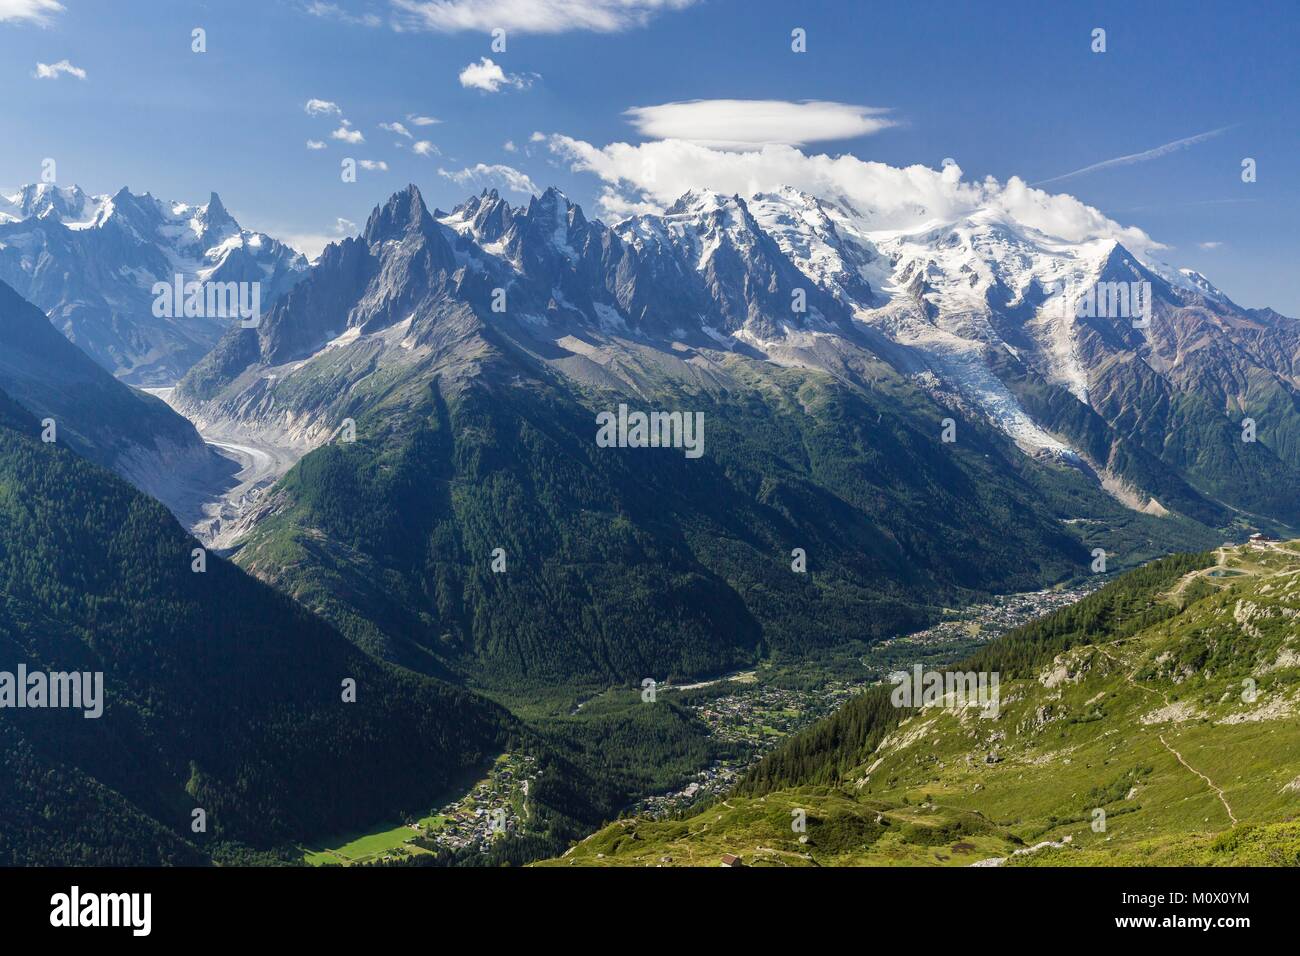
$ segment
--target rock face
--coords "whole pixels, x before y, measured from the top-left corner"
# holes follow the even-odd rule
[[[689,192],[662,215],[638,215],[611,228],[591,220],[554,188],[516,208],[488,190],[447,213],[428,211],[413,185],[375,210],[361,235],[330,246],[306,279],[278,302],[256,330],[232,329],[181,383],[175,398],[195,420],[230,421],[304,450],[324,442],[347,414],[377,402],[416,366],[452,381],[479,374],[484,356],[507,342],[585,385],[636,386],[646,364],[674,376],[684,360],[698,376],[728,354],[824,372],[853,387],[870,386],[884,365],[941,400],[1003,431],[1023,452],[1074,467],[1125,507],[1153,516],[1179,515],[1218,528],[1239,520],[1300,525],[1300,501],[1290,491],[1300,479],[1300,323],[1267,310],[1243,310],[1201,276],[1142,260],[1112,239],[1065,242],[990,210],[909,233],[872,230],[870,218],[848,206],[788,189],[746,198]],[[1243,441],[1245,419],[1253,420],[1253,441]]]
[[[178,384],[170,402],[207,431],[283,449],[302,460],[246,513],[223,516],[222,533],[244,567],[346,625],[364,647],[408,666],[521,682],[704,675],[745,665],[765,646],[795,653],[858,635],[864,640],[910,628],[971,591],[1029,589],[1079,573],[1097,543],[1122,551],[1204,546],[1217,539],[1202,524],[1131,513],[1105,492],[1083,454],[1036,422],[980,351],[942,363],[905,335],[904,318],[927,312],[889,278],[897,263],[836,218],[833,207],[792,194],[751,198],[690,193],[665,213],[607,227],[552,189],[517,208],[486,191],[449,212],[428,209],[413,185],[376,208],[359,235],[328,246],[304,279],[271,306],[258,328],[233,328]],[[641,409],[704,414],[702,457],[599,446],[594,416],[623,402]],[[988,394],[1016,412],[1026,427],[1013,433],[978,400]],[[970,393],[949,369],[978,369],[988,388]],[[825,589],[791,568],[798,548]],[[947,418],[960,420],[955,444],[939,438]],[[487,571],[497,548],[505,552],[508,574]],[[869,311],[893,307],[899,322],[870,321]],[[1037,428],[1042,446],[1016,440]]]
[[[14,195],[0,198],[0,278],[46,312],[56,327],[104,368],[132,385],[169,386],[210,349],[233,320],[211,315],[155,315],[153,286],[158,282],[174,284],[178,275],[185,281],[257,283],[263,309],[307,271],[305,257],[267,235],[242,229],[215,193],[202,205],[167,202],[121,189],[114,195],[89,196],[79,186],[27,185]]]

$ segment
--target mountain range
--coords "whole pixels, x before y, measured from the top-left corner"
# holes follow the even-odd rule
[[[322,611],[370,649],[416,667],[509,681],[698,674],[726,668],[763,653],[876,637],[920,622],[954,599],[1084,575],[1097,547],[1118,565],[1219,540],[1225,530],[1296,522],[1296,323],[1270,313],[1245,313],[1204,282],[1142,262],[1113,240],[1067,246],[1023,225],[980,214],[912,237],[863,231],[863,214],[790,190],[748,198],[689,192],[662,215],[641,215],[607,228],[552,188],[517,208],[489,190],[448,212],[429,210],[413,185],[374,210],[361,234],[328,247],[305,278],[275,303],[258,329],[233,328],[180,382],[170,401],[192,421],[311,454],[227,534],[243,544],[235,560]],[[618,406],[704,412],[705,460],[594,446],[593,415]],[[1149,328],[1061,309],[1069,289],[1119,280],[1151,283]],[[1258,417],[1257,442],[1243,443],[1236,414]],[[504,576],[488,570],[497,547],[516,562]],[[812,574],[790,573],[796,548],[807,554]],[[353,421],[358,442],[339,441]]]
[[[552,189],[517,210],[489,191],[452,211],[429,213],[413,186],[375,211],[361,236],[332,247],[313,272],[313,288],[283,302],[257,334],[235,329],[183,382],[179,396],[193,415],[230,418],[281,441],[310,449],[327,438],[344,402],[362,408],[366,394],[300,400],[294,393],[308,379],[362,374],[360,355],[380,368],[408,368],[431,347],[445,350],[453,370],[473,365],[475,320],[579,385],[627,390],[640,384],[628,354],[666,371],[684,363],[697,377],[716,370],[718,356],[737,356],[826,374],[844,386],[870,388],[880,363],[926,393],[996,427],[1028,455],[1053,457],[1080,470],[1123,505],[1152,514],[1176,513],[1219,527],[1238,519],[1296,521],[1296,502],[1280,488],[1300,475],[1298,323],[1268,310],[1242,310],[1201,276],[1142,261],[1113,238],[1065,243],[990,209],[910,235],[868,230],[869,215],[789,189],[748,199],[690,192],[661,216],[636,216],[608,229]],[[1086,291],[1120,285],[1149,287],[1147,327],[1077,308]],[[1255,417],[1257,442],[1242,442],[1242,418]],[[420,333],[441,308],[436,339]],[[503,290],[494,310],[491,290]]]
[[[231,320],[210,315],[155,315],[154,283],[194,282],[258,282],[262,302],[268,302],[298,280],[307,270],[307,259],[276,239],[241,227],[214,192],[205,204],[165,201],[121,189],[111,195],[89,195],[79,187],[39,183],[0,198],[0,279],[47,313],[55,326],[109,372],[135,386],[169,386],[211,349]]]
[[[1154,627],[1218,581],[1156,591],[1208,566],[1207,549],[1256,529],[1281,533],[1300,526],[1300,325],[1272,311],[1240,308],[1202,276],[1169,268],[1109,237],[1064,240],[991,209],[914,230],[881,229],[869,209],[788,189],[744,198],[696,190],[663,211],[605,226],[553,188],[517,207],[488,190],[445,213],[408,186],[374,209],[360,234],[329,245],[313,264],[269,237],[241,229],[214,195],[204,207],[33,186],[0,203],[0,523],[4,525],[1,634],[16,661],[104,670],[110,692],[104,721],[47,725],[5,713],[11,808],[41,839],[0,845],[0,860],[233,861],[429,806],[436,793],[505,748],[525,746],[545,765],[533,806],[546,837],[510,859],[553,853],[576,826],[599,822],[700,755],[698,729],[682,711],[579,713],[585,695],[613,686],[702,678],[768,661],[814,661],[929,625],[959,605],[1193,551],[1104,594]],[[747,798],[814,785],[845,801],[844,779],[896,725],[876,723],[864,702],[758,768],[745,786]],[[174,277],[265,284],[258,323],[154,315],[150,289]],[[702,416],[702,454],[597,442],[600,418],[619,410]],[[196,488],[213,500],[232,484],[231,467],[200,434],[276,450],[288,470],[216,517],[195,513]],[[975,822],[979,804],[946,807],[991,855],[1014,851],[1027,829]],[[218,847],[186,835],[189,803],[216,808]],[[913,793],[900,785],[869,814],[913,827],[932,825],[889,800]],[[341,673],[367,688],[366,707],[338,712]],[[1260,588],[1282,588],[1284,569],[1233,568]],[[1123,662],[1135,669],[1165,652],[1154,633]],[[656,775],[634,768],[651,751],[673,770]],[[207,573],[189,570],[200,544],[213,548]],[[825,756],[825,734],[862,745]],[[84,824],[79,792],[106,824]],[[173,385],[166,404],[136,387]],[[57,423],[57,441],[40,441],[44,418]],[[1110,311],[1118,289],[1136,313]],[[146,495],[167,504],[200,542]]]

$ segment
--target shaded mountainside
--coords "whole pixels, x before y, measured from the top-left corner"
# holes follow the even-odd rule
[[[90,460],[114,471],[145,492],[177,509],[187,483],[209,484],[219,482],[233,470],[230,462],[217,455],[206,445],[192,424],[158,399],[121,383],[60,334],[41,311],[0,281],[0,387],[38,420],[54,419],[54,438]],[[38,423],[34,436],[43,429]]]
[[[264,848],[354,826],[425,804],[465,770],[501,749],[514,724],[502,710],[464,691],[377,663],[300,606],[211,554],[204,574],[191,571],[193,542],[163,507],[68,451],[31,438],[36,421],[0,393],[0,670],[103,671],[104,716],[87,720],[77,709],[0,710],[0,863],[188,863],[247,847]],[[207,811],[207,833],[191,833],[191,811],[198,806]],[[356,703],[342,701],[342,681],[356,680]]]
[[[1292,541],[1163,559],[1118,579],[1088,598],[1003,636],[951,670],[1001,673],[1000,704],[996,719],[983,719],[975,706],[893,707],[888,685],[871,688],[824,721],[787,742],[755,768],[727,800],[678,821],[622,821],[582,842],[555,863],[581,865],[716,865],[724,852],[758,865],[956,865],[984,861],[1021,865],[1300,865],[1300,724],[1300,543]],[[807,813],[806,841],[790,828],[791,809]]]
[[[942,607],[988,592],[1032,588],[1087,572],[1092,547],[1104,547],[1118,564],[1217,540],[1202,524],[1135,513],[1099,489],[1093,476],[1061,459],[1028,457],[997,428],[922,387],[871,352],[833,296],[807,289],[807,311],[775,323],[773,309],[792,298],[800,274],[753,217],[729,203],[682,203],[676,216],[705,218],[713,267],[697,274],[698,247],[671,230],[625,241],[552,190],[518,210],[487,193],[449,214],[428,212],[414,186],[375,209],[362,235],[333,245],[257,329],[233,330],[181,383],[173,400],[188,416],[310,451],[250,516],[238,563],[321,612],[366,649],[419,670],[505,687],[560,680],[631,681],[712,673],[772,653],[880,637],[924,624]],[[622,402],[634,409],[701,412],[705,419],[704,457],[688,460],[680,449],[598,448],[595,415]],[[778,325],[802,336],[804,360],[774,361],[743,342],[776,333]],[[948,417],[961,421],[955,444],[939,437]],[[795,548],[806,553],[808,574],[791,570]],[[506,572],[490,570],[497,548],[504,550]],[[356,423],[356,443],[341,440],[348,419]]]
[[[427,402],[396,417],[361,418],[356,444],[336,442],[308,455],[283,479],[235,560],[321,612],[370,650],[418,669],[449,669],[489,683],[589,679],[628,681],[712,673],[751,661],[759,651],[793,654],[854,639],[869,641],[920,626],[938,610],[994,587],[1021,590],[1080,572],[1091,561],[1086,543],[1061,526],[1040,496],[1067,510],[1084,501],[1089,517],[1116,530],[1105,541],[1131,553],[1145,551],[1158,520],[1133,515],[1101,496],[1088,497],[1076,472],[1009,455],[996,434],[971,431],[956,453],[916,430],[915,417],[929,411],[916,393],[861,395],[797,373],[777,373],[747,401],[704,393],[667,399],[666,405],[699,409],[704,413],[707,454],[693,461],[676,449],[605,449],[593,443],[594,415],[561,381],[524,388],[471,385],[447,400],[432,388]],[[791,571],[796,547],[807,554],[808,574]],[[492,552],[504,549],[505,573],[492,572]]]

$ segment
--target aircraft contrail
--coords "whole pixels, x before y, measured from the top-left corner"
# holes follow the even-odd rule
[[[1118,157],[1093,164],[1074,171],[1032,183],[1033,187],[1071,178],[1102,169],[1133,164],[1161,157],[1217,136],[1234,127],[1227,126],[1181,139],[1141,152]]]

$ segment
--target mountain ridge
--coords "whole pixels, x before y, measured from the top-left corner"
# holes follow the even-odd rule
[[[192,424],[160,400],[120,382],[59,333],[38,308],[0,280],[0,388],[38,420],[33,436],[40,434],[46,421],[53,421],[52,440],[67,445],[82,456],[109,469],[167,505],[187,520],[195,517],[191,503],[208,489],[229,482],[234,466],[207,446]]]
[[[291,287],[309,267],[304,257],[269,235],[241,228],[214,191],[204,205],[158,200],[148,193],[137,195],[124,186],[113,194],[90,195],[78,186],[62,187],[40,182],[0,198],[0,278],[44,310],[58,329],[110,372],[132,385],[170,386],[214,345],[231,319],[223,316],[155,314],[154,283],[172,285],[179,274],[183,281],[258,283],[263,306]]]
[[[643,347],[691,362],[717,351],[818,370],[862,387],[862,359],[883,361],[921,387],[998,427],[1027,454],[1052,456],[1079,469],[1126,508],[1158,515],[1174,511],[1216,526],[1276,520],[1295,527],[1300,511],[1270,490],[1300,477],[1300,323],[1268,313],[1245,313],[1207,283],[1161,267],[1154,273],[1115,239],[1087,241],[1067,256],[1029,227],[1006,225],[1005,216],[967,216],[961,228],[928,227],[919,233],[943,256],[929,259],[913,234],[867,233],[841,206],[789,189],[744,200],[699,190],[683,196],[664,216],[636,215],[611,228],[591,219],[553,187],[516,209],[488,189],[445,214],[430,215],[413,183],[374,211],[362,235],[327,247],[332,286],[317,293],[319,319],[282,320],[300,308],[276,311],[256,333],[233,329],[177,388],[178,407],[195,420],[232,419],[305,450],[328,440],[338,423],[285,427],[257,410],[288,407],[290,419],[312,411],[285,391],[284,381],[352,352],[397,370],[410,363],[399,352],[441,340],[451,368],[499,333],[585,384],[636,388],[610,357]],[[1107,317],[1082,317],[1081,290],[1121,285],[1148,285],[1149,328],[1130,328]],[[1242,450],[1224,413],[1234,408],[1259,415],[1259,441]],[[1140,400],[1170,412],[1135,429],[1127,413]],[[1161,439],[1184,429],[1205,449],[1194,457]],[[400,206],[401,232],[384,238],[407,253],[381,254],[376,230],[392,229]],[[418,318],[431,330],[422,337],[400,332]],[[1209,348],[1188,331],[1208,321]],[[364,301],[338,284],[371,286]],[[1092,419],[1088,436],[1077,432],[1079,419]],[[1018,256],[1032,267],[1007,265]]]
[[[275,861],[287,843],[365,824],[434,798],[442,787],[501,748],[518,726],[499,708],[462,690],[377,663],[303,608],[210,553],[200,573],[194,569],[196,544],[163,507],[96,465],[30,434],[34,420],[0,389],[0,594],[0,646],[6,668],[103,673],[102,716],[86,720],[78,709],[0,709],[1,861],[7,864],[195,864],[215,859]],[[206,811],[206,830],[192,829],[194,808]],[[347,680],[355,681],[354,704],[347,701]]]
[[[170,401],[190,418],[295,449],[303,458],[247,514],[221,531],[242,565],[324,612],[373,654],[517,688],[535,680],[639,679],[649,674],[698,675],[745,663],[766,648],[796,649],[849,636],[870,640],[921,621],[972,589],[1034,587],[1086,571],[1088,550],[1103,541],[1120,563],[1209,537],[1188,519],[1130,515],[1074,464],[1025,455],[986,419],[966,417],[942,389],[927,389],[870,347],[883,340],[829,292],[812,288],[739,199],[701,200],[702,240],[673,222],[630,241],[585,216],[556,189],[515,210],[489,191],[433,217],[412,185],[375,209],[362,235],[333,244],[256,329],[235,329],[181,382]],[[705,460],[691,465],[595,447],[593,417],[620,402],[704,412]],[[819,556],[826,583],[809,587],[790,561],[797,548]],[[646,608],[634,628],[618,624],[622,593]],[[353,514],[357,500],[380,502],[363,528]],[[486,570],[497,547],[509,554],[505,575]],[[801,630],[795,607],[812,599],[819,606]],[[545,623],[571,635],[559,649],[544,634]],[[962,422],[957,443],[941,439],[947,420]],[[808,306],[774,315],[782,301]]]

